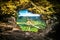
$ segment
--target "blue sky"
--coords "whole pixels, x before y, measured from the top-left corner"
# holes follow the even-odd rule
[[[28,10],[24,9],[26,10],[20,10],[19,13],[20,15],[18,16],[41,16],[38,14],[33,14],[32,12],[28,12]]]

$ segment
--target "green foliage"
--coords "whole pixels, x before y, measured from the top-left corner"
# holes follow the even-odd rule
[[[35,20],[35,19],[30,22],[34,22],[30,25],[27,24],[28,19],[27,21],[26,17],[22,17],[24,18],[18,18],[17,23],[20,27],[22,30],[23,31],[29,31],[36,32],[40,29],[45,29],[46,25],[44,21],[40,20],[42,21]]]
[[[36,32],[38,31],[38,29],[34,27],[23,26],[19,27],[23,30],[21,31],[25,31]]]

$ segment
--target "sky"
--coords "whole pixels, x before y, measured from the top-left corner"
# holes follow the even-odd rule
[[[19,16],[41,16],[38,14],[33,14],[32,12],[28,12],[28,10],[24,9],[25,10],[20,10],[19,12]]]

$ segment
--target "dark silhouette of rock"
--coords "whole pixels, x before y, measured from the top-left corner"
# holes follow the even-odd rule
[[[35,33],[36,32],[27,32],[21,31],[19,27],[17,25],[14,18],[13,18],[10,17],[5,19],[9,20],[6,22],[0,22],[1,23],[0,26],[0,40],[56,40],[56,30],[57,32],[59,27],[56,27],[60,24],[58,23],[54,25],[51,25],[44,30],[41,30]],[[10,21],[11,22],[7,22],[9,21]],[[59,18],[59,17],[58,16],[58,18]],[[59,20],[58,21],[59,23]],[[12,24],[13,24],[13,25],[12,26]]]

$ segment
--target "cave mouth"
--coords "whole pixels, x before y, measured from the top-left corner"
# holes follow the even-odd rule
[[[36,32],[38,32],[39,30],[43,30],[47,27],[46,26],[45,20],[42,19],[41,14],[37,14],[30,12],[26,9],[22,9],[24,10],[19,10],[18,15],[17,23],[21,29],[23,31]]]

